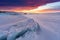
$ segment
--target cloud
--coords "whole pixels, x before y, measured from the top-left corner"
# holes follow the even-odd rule
[[[50,9],[55,10],[60,10],[60,2],[52,2],[54,3],[49,3],[45,5],[41,6],[40,6],[37,8],[32,10],[43,10],[48,9],[52,10]]]
[[[60,1],[60,0],[0,0],[0,6],[36,6],[43,5],[47,3],[50,3]]]
[[[59,2],[47,3],[48,4],[41,5],[37,7],[29,7],[29,6],[24,6],[23,4],[19,6],[13,6],[13,7],[11,6],[11,7],[10,6],[7,6],[5,7],[4,5],[3,7],[0,6],[0,10],[6,10],[7,9],[7,10],[14,10],[14,11],[19,11],[20,12],[22,10],[23,12],[41,12],[41,10],[44,10],[45,11],[46,10],[46,11],[48,10],[51,11],[52,9],[53,11],[57,10],[57,11],[60,10],[60,1]],[[27,1],[27,0],[26,0],[26,3],[27,3],[26,5],[30,5],[31,6],[33,4],[34,5],[36,2],[33,1],[30,1],[29,0]],[[24,0],[22,2],[25,3],[25,1]],[[20,2],[19,3],[21,4]],[[22,5],[23,5],[23,8]],[[28,10],[28,11],[25,11]],[[29,2],[28,1],[29,1]],[[17,2],[16,3],[17,3]],[[13,3],[14,4],[14,3]],[[31,4],[31,5],[30,4]]]

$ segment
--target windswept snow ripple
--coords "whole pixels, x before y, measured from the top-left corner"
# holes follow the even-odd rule
[[[40,32],[40,28],[39,24],[34,21],[34,20],[21,15],[1,15],[0,13],[0,40],[38,40],[38,39]]]

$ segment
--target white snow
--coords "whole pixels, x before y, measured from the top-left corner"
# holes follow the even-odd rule
[[[20,15],[21,14],[17,15],[13,14],[7,14],[9,15],[5,14],[0,14],[0,40],[60,40],[60,13],[48,13],[50,14],[46,13],[44,14],[34,14]]]
[[[36,38],[36,35],[38,35],[40,31],[40,26],[37,24],[39,23],[37,23],[32,19],[26,17],[22,15],[18,15],[6,13],[7,14],[0,14],[0,40],[28,40],[26,39],[31,40],[37,40],[38,36]]]
[[[60,13],[46,13],[44,14],[37,14],[33,15],[35,14],[26,15],[24,16],[31,18],[32,18],[37,22],[39,23],[41,29],[41,33],[39,38],[41,39],[39,40],[60,40]]]

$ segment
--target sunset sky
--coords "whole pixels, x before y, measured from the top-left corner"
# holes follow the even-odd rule
[[[29,10],[36,9],[37,8],[43,5],[44,5],[55,2],[59,2],[60,0],[0,0],[0,10],[6,10],[4,11],[8,10],[11,11],[9,10],[14,11],[21,11],[24,10],[22,11]]]

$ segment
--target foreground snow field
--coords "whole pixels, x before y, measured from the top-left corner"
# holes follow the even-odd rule
[[[26,17],[22,15],[17,15],[13,13],[14,14],[10,13],[12,14],[6,13],[0,13],[0,40],[37,40],[38,38],[39,33],[40,35],[40,27],[38,23],[37,23],[32,19]]]
[[[14,13],[13,14],[11,13],[12,14],[8,13],[9,14],[5,13],[6,14],[2,13],[4,14],[0,13],[0,40],[60,40],[60,13],[51,13],[47,14],[49,13],[41,14],[27,14],[25,15],[21,14],[23,15]]]
[[[43,14],[29,14],[24,16],[31,18],[32,18],[37,22],[39,23],[41,31],[40,32],[40,40],[60,40],[60,13],[47,13]]]

